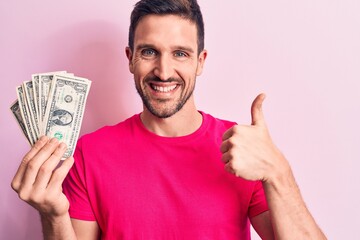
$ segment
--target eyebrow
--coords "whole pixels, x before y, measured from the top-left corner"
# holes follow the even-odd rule
[[[196,52],[190,47],[182,46],[175,46],[175,49],[182,50],[192,53]]]
[[[155,48],[155,46],[150,44],[138,44],[140,45],[136,46],[136,50],[147,48]]]
[[[190,47],[188,47],[179,45],[177,46],[172,47],[173,49],[186,51],[192,53],[196,52]],[[157,49],[154,45],[150,44],[138,44],[140,45],[136,46],[136,51],[142,49],[151,48],[156,50]]]

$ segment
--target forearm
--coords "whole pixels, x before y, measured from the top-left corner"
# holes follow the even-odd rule
[[[284,174],[273,177],[273,179],[263,182],[264,188],[270,211],[271,219],[276,239],[327,239],[316,223],[306,206],[303,200],[299,189],[296,183],[290,167],[289,166],[284,176]]]
[[[51,218],[45,215],[40,214],[43,232],[44,238],[46,240],[76,240],[77,238],[74,231],[69,214],[62,216],[54,218]]]
[[[262,110],[262,104],[266,95],[260,93],[253,102],[251,108],[252,122],[251,126],[245,125],[236,125],[226,131],[223,136],[223,141],[220,147],[222,154],[222,161],[226,164],[225,169],[234,174],[247,180],[262,180],[270,211],[271,223],[276,239],[317,239],[327,239],[322,232],[306,207],[292,173],[290,166],[285,158],[273,142],[268,131]],[[273,239],[273,234],[261,229],[265,226],[266,228],[270,228],[268,221],[269,215],[263,215],[259,218],[253,218],[252,220],[261,232],[270,239]]]

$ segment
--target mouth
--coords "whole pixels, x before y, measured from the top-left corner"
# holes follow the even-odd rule
[[[162,93],[168,93],[175,90],[179,85],[178,84],[174,84],[165,86],[161,85],[157,85],[152,83],[150,85],[151,89],[152,89],[157,92]]]

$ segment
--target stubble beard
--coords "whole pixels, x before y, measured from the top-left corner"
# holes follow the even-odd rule
[[[142,100],[143,104],[150,113],[159,118],[168,118],[180,111],[190,98],[193,94],[195,87],[196,79],[194,79],[194,84],[191,89],[188,90],[190,91],[185,92],[180,95],[179,99],[174,100],[158,99],[152,99],[147,95],[144,92],[139,85],[135,83],[136,89]],[[160,107],[156,107],[155,104],[152,104],[151,101],[156,101],[156,105],[166,105],[164,104],[169,103],[171,104],[168,106]],[[171,101],[176,101],[176,103],[170,103],[170,100]],[[180,80],[183,82],[185,81]],[[182,86],[184,85],[179,85]]]

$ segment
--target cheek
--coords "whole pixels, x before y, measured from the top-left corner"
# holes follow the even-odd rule
[[[175,70],[179,76],[183,79],[188,82],[190,81],[194,81],[194,79],[197,75],[197,66],[193,63],[186,63],[188,64],[184,64],[180,65],[180,64],[175,67]]]
[[[153,69],[152,65],[150,63],[142,61],[137,61],[139,62],[134,63],[133,68],[133,73],[136,78],[143,78],[151,73]]]

